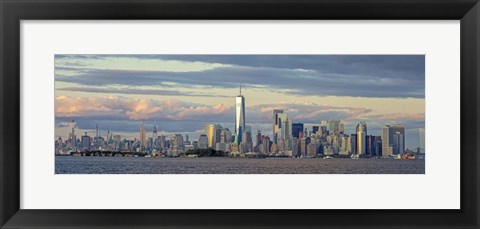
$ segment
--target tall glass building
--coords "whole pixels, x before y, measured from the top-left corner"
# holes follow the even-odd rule
[[[382,157],[386,157],[399,154],[403,154],[405,150],[405,127],[406,126],[397,124],[398,125],[385,125],[382,129]]]
[[[245,130],[245,100],[244,96],[241,95],[241,86],[240,89],[240,93],[236,98],[236,102],[235,121],[235,131],[236,135],[235,142],[236,143],[238,144],[242,142],[242,135]]]
[[[367,146],[366,141],[367,130],[367,126],[365,122],[363,121],[362,121],[356,126],[357,138],[358,138],[357,143],[358,154],[362,154],[360,155],[366,154],[366,150]]]

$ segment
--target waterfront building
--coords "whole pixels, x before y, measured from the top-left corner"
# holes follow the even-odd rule
[[[214,146],[214,140],[215,142],[214,136],[216,131],[215,130],[215,125],[213,124],[208,124],[205,129],[205,133],[208,139],[208,142],[207,147],[209,148],[213,148]]]
[[[351,134],[350,139],[351,143],[350,146],[351,150],[351,154],[358,154],[358,142],[357,144],[358,139],[358,135],[356,134]]]
[[[236,101],[235,122],[235,132],[236,136],[235,143],[237,143],[238,144],[242,142],[242,139],[241,139],[243,131],[245,131],[245,99],[243,95],[242,97],[241,90],[241,85],[240,87],[240,94],[236,97]]]
[[[402,154],[405,152],[404,139],[404,133],[403,133],[399,131],[394,131],[393,136],[393,143],[396,147],[394,149],[394,154]]]
[[[72,120],[71,124],[70,124],[72,128],[71,131],[69,138],[70,143],[72,148],[74,148],[75,149],[77,145],[77,140],[75,132],[76,124],[74,120]]]
[[[198,145],[198,141],[193,141],[192,143],[193,149],[198,149],[199,148]]]
[[[154,142],[155,142],[158,136],[157,128],[156,121],[154,124],[152,135],[153,140],[154,138]]]
[[[378,137],[376,140],[375,156],[379,156],[378,157],[382,156],[382,141],[380,136],[375,136]],[[381,139],[378,139],[379,137]]]
[[[271,143],[270,138],[267,136],[263,135],[262,138],[261,153],[266,154],[270,153],[270,149]]]
[[[141,146],[145,147],[147,146],[147,142],[146,131],[144,125],[144,123],[143,120],[140,126],[140,140]],[[111,133],[110,134],[111,136]],[[109,143],[110,145],[110,142]]]
[[[121,135],[115,135],[113,136],[114,144],[113,146],[114,150],[120,150],[124,149],[124,145],[122,139],[121,140]],[[151,139],[149,139],[149,144],[151,144]]]
[[[323,153],[321,154],[326,155],[330,155],[328,156],[334,155],[334,153],[333,149],[327,146],[324,146],[323,149]]]
[[[256,141],[255,146],[258,146],[262,144],[262,135],[260,130],[258,128],[257,130]]]
[[[283,110],[274,109],[273,112],[273,117],[274,121],[273,126],[273,143],[276,144],[278,140],[279,136],[280,129],[282,126],[281,119],[286,117],[285,116],[283,113]]]
[[[351,150],[351,143],[350,136],[346,135],[343,135],[342,138],[342,147],[340,151],[340,154],[345,155],[346,155],[350,154]]]
[[[219,143],[228,143],[230,142],[231,134],[231,133],[228,128],[224,128],[226,129],[222,129],[220,133],[220,139]]]
[[[281,110],[274,110],[273,113],[274,122],[273,127],[273,143],[278,144],[280,140],[286,141],[288,142],[292,139],[293,127],[292,119],[285,113]],[[288,146],[291,144],[285,144]],[[290,148],[289,148],[285,150],[290,150]],[[303,124],[302,127],[303,129]]]
[[[316,143],[312,141],[309,145],[308,143],[307,150],[307,156],[310,157],[316,157],[317,155],[317,147]]]
[[[109,141],[111,134],[111,129],[107,131],[106,141],[106,145],[110,144],[109,143]]]
[[[402,154],[405,152],[405,129],[404,125],[400,125],[396,124],[398,125],[385,125],[382,129],[382,157],[388,157],[393,155]]]
[[[87,132],[85,132],[85,135],[81,137],[81,139],[82,149],[86,150],[90,150],[91,139],[90,138],[87,134]]]
[[[98,122],[96,125],[96,133],[95,138],[98,139],[99,139],[100,135],[99,131]]]
[[[288,150],[287,146],[288,147],[285,140],[281,139],[279,140],[278,141],[278,145],[277,143],[278,147],[279,152],[280,151],[284,151]]]
[[[394,154],[403,154],[405,151],[405,126],[403,125],[397,124],[390,127],[393,132],[393,144],[396,145],[396,149],[394,152]]]
[[[292,150],[292,156],[297,157],[299,156],[299,139],[295,137],[294,137],[291,142]]]
[[[212,146],[216,146],[216,143],[220,143],[221,141],[223,128],[220,124],[216,124],[218,125],[215,125],[215,130],[214,139],[213,138],[214,145]]]
[[[162,151],[167,148],[166,145],[166,136],[162,135],[160,136],[158,136],[157,139],[156,143],[158,148],[159,148],[160,151]]]
[[[308,144],[312,143],[311,142],[311,138],[309,137],[304,137],[300,139],[300,154],[303,156],[307,156],[307,148]]]
[[[175,134],[175,141],[176,145],[182,147],[184,144],[184,140],[182,135],[180,134]]]
[[[219,151],[223,151],[226,152],[227,150],[227,144],[225,143],[216,143],[215,150]]]
[[[367,145],[366,140],[367,130],[367,126],[365,122],[363,121],[362,121],[356,126],[357,140],[357,154],[361,155],[366,154],[366,149]]]
[[[425,154],[425,129],[423,128],[419,128],[419,153],[421,154]]]
[[[240,144],[244,144],[244,148],[246,151],[244,152],[253,152],[253,138],[251,130],[251,126],[246,126],[245,131],[243,134],[242,139],[243,142]]]
[[[208,139],[208,148],[215,148],[216,144],[221,142],[221,136],[223,128],[222,126],[218,124],[216,125],[212,124],[208,124],[205,129],[205,134],[207,135]]]
[[[208,138],[206,134],[201,134],[198,139],[198,148],[201,149],[207,149],[208,147]]]
[[[384,157],[386,158],[393,155],[393,146],[392,142],[393,136],[390,126],[391,125],[385,125],[382,129],[382,157]]]
[[[292,138],[292,120],[289,116],[285,114],[285,117],[281,117],[281,125],[282,123],[280,134],[281,132],[281,136],[280,139],[288,141]]]
[[[270,148],[271,153],[276,154],[278,153],[278,145],[276,143],[272,143],[271,146],[271,150]]]
[[[184,146],[185,150],[184,148],[185,152],[186,152],[190,150],[194,150],[195,148],[195,146],[190,144],[188,145],[186,145]]]
[[[376,136],[371,135],[367,135],[366,138],[366,154],[371,156],[375,155],[376,141]]]

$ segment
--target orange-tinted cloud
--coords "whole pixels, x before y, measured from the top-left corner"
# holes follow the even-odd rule
[[[173,120],[181,120],[214,115],[221,115],[226,113],[232,108],[223,104],[217,104],[213,106],[197,105],[193,105],[185,104],[180,101],[174,99],[161,101],[146,99],[133,99],[129,98],[112,96],[108,97],[91,97],[87,98],[83,97],[74,97],[58,96],[55,100],[55,113],[57,117],[78,117],[101,116],[118,116],[116,117],[132,120],[140,120],[157,119],[159,118]]]

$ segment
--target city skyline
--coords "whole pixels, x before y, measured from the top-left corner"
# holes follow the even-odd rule
[[[56,114],[56,137],[68,138],[69,123],[72,119],[76,120],[80,132],[96,133],[95,125],[101,126],[99,132],[104,135],[109,130],[129,139],[139,138],[139,123],[144,122],[147,136],[150,137],[155,121],[158,129],[158,135],[184,134],[196,139],[205,132],[205,126],[211,123],[218,124],[235,132],[236,128],[234,98],[238,96],[238,85],[242,83],[242,93],[245,97],[244,125],[252,126],[252,133],[259,129],[265,134],[272,133],[272,111],[279,108],[288,112],[294,123],[300,122],[310,129],[322,120],[341,120],[345,125],[345,133],[355,133],[355,125],[362,121],[368,124],[368,134],[381,135],[384,124],[402,124],[406,125],[405,142],[407,148],[419,147],[419,128],[424,128],[425,101],[424,96],[424,56],[313,56],[217,55],[213,56],[203,55],[126,55],[122,56],[104,55],[56,55],[55,62]]]

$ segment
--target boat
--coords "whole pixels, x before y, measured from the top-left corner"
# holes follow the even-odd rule
[[[359,155],[357,154],[352,154],[351,157],[351,159],[359,159]]]
[[[334,158],[330,156],[327,156],[323,157],[323,159],[332,159]]]

